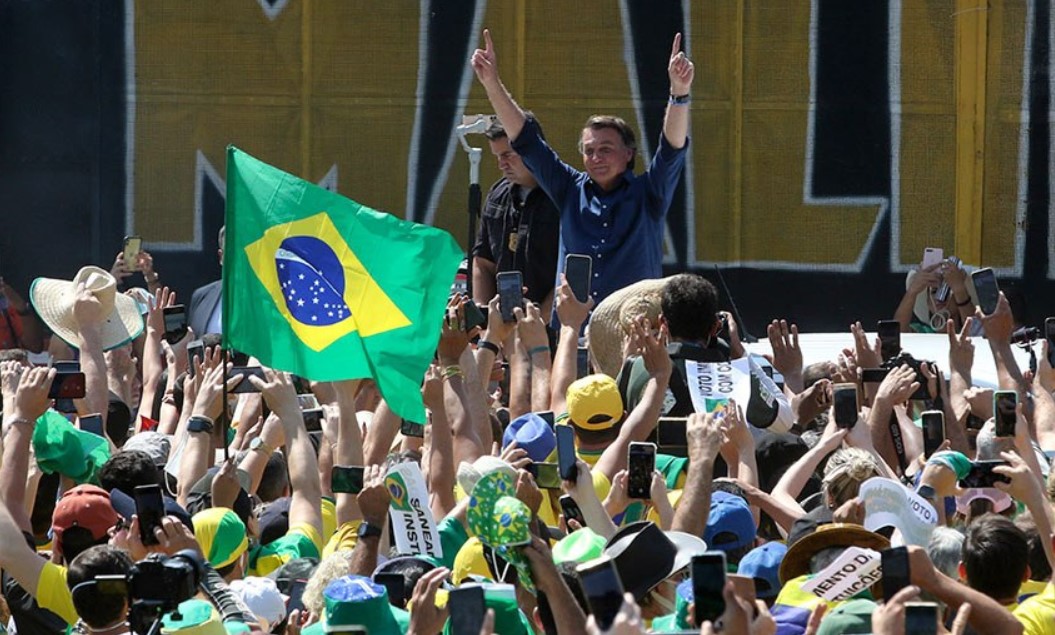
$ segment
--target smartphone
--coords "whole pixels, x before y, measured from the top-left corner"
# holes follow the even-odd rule
[[[882,361],[886,361],[897,356],[901,350],[900,338],[901,328],[900,323],[895,320],[880,320],[877,324],[877,333],[880,340],[881,353]]]
[[[921,417],[924,441],[925,458],[930,458],[933,453],[936,452],[945,440],[945,430],[944,413],[939,410],[930,410],[922,412]]]
[[[307,433],[308,432],[318,432],[322,430],[322,422],[323,412],[321,408],[315,408],[311,409],[302,410],[302,415]]]
[[[1051,366],[1055,367],[1055,317],[1050,317],[1045,319],[1044,328],[1045,337],[1048,343],[1048,361]]]
[[[66,361],[54,361],[52,364],[52,368],[54,368],[57,373],[73,373],[80,372],[81,368],[79,360],[68,360]]]
[[[544,421],[548,424],[551,429],[555,426],[555,419],[553,411],[542,411],[535,414]]]
[[[228,378],[238,374],[244,375],[242,379],[230,392],[233,394],[250,393],[259,392],[249,379],[250,375],[258,377],[262,380],[265,380],[263,368],[256,366],[252,367],[242,366],[236,366],[231,368]]]
[[[334,465],[331,470],[331,488],[334,493],[359,494],[363,488],[365,467],[361,466],[340,466]]]
[[[630,442],[628,450],[628,469],[627,494],[629,498],[647,500],[651,498],[650,492],[652,478],[655,467],[656,444],[644,442]]]
[[[304,606],[302,598],[305,588],[308,582],[308,579],[297,579],[292,581],[288,592],[287,611],[287,616],[295,610],[303,610]]]
[[[80,399],[84,397],[86,388],[84,373],[77,371],[70,372],[61,371],[57,372],[51,385],[48,395],[49,399]]]
[[[564,480],[575,482],[577,477],[577,456],[575,450],[574,430],[568,425],[560,425],[555,427],[557,446],[559,473],[560,477]]]
[[[204,360],[204,345],[201,339],[197,339],[188,343],[187,349],[189,366],[188,373],[190,377],[194,377],[196,371],[194,361],[195,357],[197,357],[199,361]]]
[[[532,463],[530,471],[535,479],[537,485],[540,489],[557,490],[561,490],[561,481],[558,464],[554,463]]]
[[[165,330],[163,336],[166,342],[172,345],[180,341],[187,333],[187,320],[186,311],[184,305],[175,305],[163,308],[163,315]]]
[[[833,400],[834,418],[838,428],[852,429],[856,424],[859,417],[859,411],[856,385],[852,383],[841,383],[833,385]]]
[[[373,577],[374,582],[386,588],[388,595],[389,603],[393,606],[400,608],[405,608],[407,598],[405,593],[406,579],[402,573],[376,573]]]
[[[1016,391],[1002,391],[995,391],[993,397],[993,408],[995,424],[995,435],[998,437],[1011,437],[1015,436],[1016,419],[1017,395]]]
[[[483,625],[486,609],[483,586],[477,585],[459,587],[449,591],[448,602],[451,635],[464,635],[479,634]]]
[[[590,374],[589,352],[587,347],[577,347],[576,379],[580,379]]]
[[[155,529],[161,526],[161,521],[165,514],[165,509],[160,486],[155,484],[135,486],[134,497],[140,532],[141,541],[145,545],[152,545],[159,544],[155,536]]]
[[[592,259],[589,255],[571,254],[566,254],[564,273],[571,290],[578,301],[584,303],[588,301],[591,291]]]
[[[948,299],[951,292],[951,288],[948,282],[943,279],[941,283],[935,292],[934,299],[938,302],[946,302]],[[956,256],[950,256],[948,259],[948,263],[953,267],[960,268],[961,262]]]
[[[464,304],[464,309],[465,331],[468,332],[477,327],[482,327],[486,326],[487,318],[485,313],[486,307],[482,309],[474,302],[471,301]]]
[[[302,411],[317,408],[321,408],[321,406],[314,394],[310,393],[297,394],[298,406]]]
[[[726,581],[726,557],[724,552],[718,551],[710,551],[692,558],[691,567],[691,574],[694,603],[694,615],[697,628],[705,621],[714,622],[724,614],[726,607],[723,593]]]
[[[926,247],[923,253],[923,257],[921,263],[921,269],[926,269],[937,264],[939,264],[944,260],[943,249],[941,248]]]
[[[589,607],[601,631],[607,631],[611,626],[622,605],[624,593],[624,588],[614,563],[610,557],[603,556],[578,566],[577,571],[580,577],[580,582]]]
[[[863,383],[881,383],[889,372],[889,369],[881,368],[866,368],[861,370],[861,379]]]
[[[105,436],[103,420],[101,414],[90,414],[79,418],[79,428],[83,431],[90,432],[99,436]]]
[[[687,418],[681,417],[662,417],[658,420],[656,428],[655,441],[660,448],[675,447],[687,447]]]
[[[967,475],[957,483],[963,488],[987,488],[991,487],[998,482],[1010,482],[1009,478],[1001,474],[995,473],[993,469],[999,466],[1010,465],[1008,462],[1000,460],[982,460],[978,461],[972,461],[970,469]]]
[[[897,592],[910,585],[910,578],[909,555],[906,547],[895,547],[881,551],[881,580],[884,598],[892,598]]]
[[[996,309],[999,299],[999,287],[995,274],[991,268],[983,268],[973,271],[971,276],[978,300],[978,304],[984,315],[991,315]]]
[[[915,635],[938,635],[939,610],[938,604],[931,602],[907,602],[905,606],[905,633]]]
[[[400,429],[401,434],[406,437],[424,438],[425,425],[421,424],[404,419],[402,419]]]
[[[514,309],[523,306],[523,285],[522,276],[519,270],[497,273],[496,280],[499,297],[499,307],[503,321],[507,323],[515,321]]]
[[[123,256],[126,269],[130,271],[138,271],[137,259],[142,247],[142,240],[140,236],[127,236],[124,238],[123,251]]]
[[[755,578],[745,575],[731,574],[727,574],[726,577],[728,581],[732,583],[736,595],[742,599],[747,600],[749,605],[753,605],[757,599],[757,591]]]
[[[587,526],[582,510],[570,495],[562,495],[559,499],[559,504],[566,522],[573,519],[577,521],[582,528]],[[570,526],[568,528],[569,532],[573,531]]]

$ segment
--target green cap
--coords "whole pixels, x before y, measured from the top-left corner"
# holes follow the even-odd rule
[[[964,479],[970,471],[971,467],[971,461],[962,453],[955,451],[943,451],[933,454],[927,461],[928,464],[938,464],[946,467],[955,473],[958,480]]]
[[[494,610],[495,619],[493,632],[503,635],[533,635],[534,632],[526,615],[521,611],[517,601],[514,586],[505,584],[485,584],[484,589],[485,608]],[[458,635],[451,633],[449,618],[443,629],[443,635]]]
[[[161,632],[165,635],[177,634],[184,635],[228,635],[221,621],[219,614],[210,602],[197,599],[190,599],[180,604],[176,613],[171,613],[163,616]],[[181,619],[173,619],[177,613]]]
[[[874,602],[866,599],[857,598],[842,603],[825,615],[816,635],[851,635],[872,633],[872,614],[878,605]]]
[[[71,479],[77,484],[89,483],[99,485],[98,472],[110,457],[110,448],[106,439],[98,435],[78,429],[59,413],[53,410],[49,410],[37,419],[32,438],[33,448],[38,465],[45,474],[58,473]]]
[[[587,527],[569,534],[556,543],[552,548],[553,559],[556,564],[564,562],[572,562],[583,563],[597,558],[602,555],[606,540]]]

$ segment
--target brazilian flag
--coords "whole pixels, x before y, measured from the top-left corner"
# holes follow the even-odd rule
[[[223,274],[223,345],[256,357],[263,365],[321,382],[373,377],[392,411],[411,421],[425,421],[419,385],[435,351],[450,289],[463,253],[449,233],[379,212],[272,167],[233,147],[227,149],[226,231]]]

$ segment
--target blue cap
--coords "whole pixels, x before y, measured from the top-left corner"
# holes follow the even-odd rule
[[[709,548],[727,552],[749,546],[754,542],[757,530],[754,518],[746,501],[742,497],[716,490],[712,495],[707,524],[703,537]]]
[[[527,413],[513,420],[506,429],[503,435],[503,449],[516,440],[518,447],[525,450],[532,461],[538,463],[546,461],[556,448],[556,442],[555,433],[546,421],[534,413]]]
[[[781,588],[779,577],[779,570],[781,562],[787,551],[787,546],[779,542],[769,542],[748,552],[741,560],[739,565],[738,574],[755,578],[756,594],[757,598],[766,599],[773,598],[777,596]]]

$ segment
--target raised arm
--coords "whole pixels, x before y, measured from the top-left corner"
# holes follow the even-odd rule
[[[1029,391],[1029,386],[1025,381],[1014,357],[1010,340],[1014,327],[1014,321],[1010,306],[1004,295],[1001,291],[996,309],[990,316],[983,315],[980,308],[976,311],[976,317],[981,319],[984,331],[992,352],[998,376],[999,387],[1004,390],[1015,390],[1018,394],[1018,401],[1026,404],[1026,396]]]
[[[519,308],[513,309],[517,319],[517,328],[522,344],[526,349],[531,369],[531,394],[530,405],[532,413],[551,410],[550,382],[552,362],[546,325],[536,305],[530,303],[524,311]]]
[[[501,81],[499,76],[496,53],[489,30],[485,29],[483,33],[484,41],[484,49],[477,49],[472,53],[471,64],[479,81],[484,88],[489,99],[510,140],[514,141],[519,135],[524,125],[526,117],[523,111],[516,103]]]
[[[73,311],[78,327],[79,345],[81,369],[85,376],[85,395],[81,402],[84,410],[79,410],[80,414],[101,413],[105,424],[108,407],[108,386],[102,339],[102,324],[108,318],[103,313],[103,308],[100,302],[84,283],[78,283],[76,290]]]
[[[11,515],[17,527],[23,531],[32,532],[27,502],[26,484],[29,467],[31,442],[37,419],[46,411],[49,401],[47,396],[55,373],[54,369],[37,368],[18,373],[17,362],[4,362],[3,372],[5,388],[5,396],[3,424],[3,468],[0,472],[0,499]],[[10,382],[17,382],[17,388],[12,396],[9,388]]]
[[[153,307],[151,306],[146,319],[146,327],[142,358],[142,390],[136,425],[138,430],[142,417],[152,417],[152,408],[156,391],[166,389],[159,383],[165,368],[164,355],[161,344],[162,336],[164,332],[163,308],[175,303],[175,294],[170,292],[167,286],[155,292]]]
[[[671,99],[668,104],[664,121],[663,133],[668,143],[677,150],[684,147],[688,138],[689,101],[675,98],[685,97],[689,95],[694,77],[694,65],[681,49],[682,34],[678,33],[674,38],[667,70],[670,82],[670,91]]]
[[[453,445],[453,435],[444,404],[442,372],[435,364],[426,371],[422,389],[423,400],[430,413],[431,423],[426,431],[428,455],[427,463],[428,471],[426,475],[431,507],[434,518],[444,518],[457,505],[454,493],[457,465],[454,458]]]
[[[553,361],[551,380],[550,408],[556,413],[566,412],[566,396],[568,387],[577,379],[577,368],[578,335],[592,308],[594,302],[591,297],[585,305],[575,297],[563,274],[561,274],[561,284],[555,295],[556,310],[560,325],[557,351]]]
[[[724,424],[721,419],[712,412],[705,415],[694,413],[688,418],[687,431],[688,452],[690,461],[682,498],[676,510],[671,529],[702,536],[707,524],[710,506],[714,461],[722,441]]]

